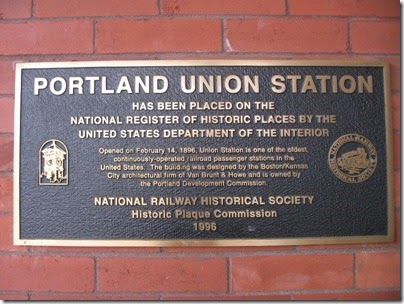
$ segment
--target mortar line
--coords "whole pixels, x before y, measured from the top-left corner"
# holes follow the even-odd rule
[[[227,252],[219,253],[221,252],[201,253],[177,253],[173,254],[169,253],[164,254],[163,257],[170,259],[194,258],[211,259],[215,258],[222,259],[242,257],[248,257],[252,258],[256,257],[281,256],[319,255],[324,256],[338,254],[354,254],[360,252],[374,253],[389,252],[396,252],[400,251],[400,248],[392,247],[373,247],[371,248],[341,249],[330,249],[325,250],[321,249],[315,250],[287,251],[275,252],[269,251],[247,252]],[[146,259],[161,258],[162,256],[160,252],[146,253],[133,253],[129,252],[115,253],[107,252],[109,251],[95,253],[90,251],[82,252],[49,251],[35,251],[34,246],[30,246],[34,249],[32,252],[14,252],[13,255],[24,256],[48,256],[71,257],[113,258],[135,258]],[[0,252],[0,256],[8,255],[8,252]]]
[[[230,257],[228,258],[227,259],[227,281],[228,279],[227,293],[231,294],[233,292],[232,287],[232,261]]]
[[[97,20],[94,20],[93,23],[93,50],[92,54],[96,54],[96,47],[97,31]]]
[[[97,257],[94,257],[94,272],[95,278],[94,282],[95,284],[94,289],[94,293],[97,293],[99,290],[99,262]]]
[[[31,20],[27,18],[22,18],[4,19],[0,20],[0,23],[26,23],[27,21],[40,22],[49,22],[72,21],[81,21],[85,20],[89,21],[98,20],[120,20],[124,21],[137,20],[160,20],[183,19],[221,19],[225,18],[232,19],[283,19],[287,18],[301,20],[343,20],[350,19],[353,21],[366,21],[377,22],[400,21],[400,17],[369,17],[365,16],[361,17],[352,16],[324,15],[313,16],[309,15],[283,15],[278,14],[258,15],[251,15],[231,14],[227,15],[209,14],[184,14],[179,15],[165,14],[160,15],[140,14],[142,15],[122,16],[94,16],[76,17],[72,16],[66,17],[56,17],[32,18]],[[35,12],[35,5],[34,10]]]
[[[366,288],[356,289],[352,288],[338,289],[332,289],[310,290],[297,290],[287,291],[292,295],[310,295],[321,294],[334,293],[338,294],[351,293],[358,293],[379,292],[389,292],[400,291],[400,287],[383,287],[379,288]]]
[[[354,278],[354,289],[357,290],[357,253],[354,253],[353,256],[353,262]]]
[[[348,21],[348,43],[347,47],[348,47],[347,51],[348,53],[352,53],[352,25],[351,18],[348,18],[347,23]]]
[[[0,171],[0,177],[8,177],[12,178],[13,176],[13,171]]]
[[[222,36],[222,52],[220,53],[227,53],[226,40],[227,42],[227,21],[224,17],[221,22],[222,33],[221,38]]]
[[[400,287],[381,287],[379,288],[366,288],[355,290],[353,288],[337,289],[307,290],[295,290],[273,291],[238,292],[234,292],[233,296],[255,296],[294,295],[320,294],[335,293],[339,294],[350,293],[382,292],[391,292],[400,291]],[[160,297],[169,296],[182,296],[186,298],[188,296],[229,296],[229,294],[222,292],[210,292],[198,291],[185,294],[182,292],[131,292],[123,292],[119,291],[117,292],[111,291],[113,292],[99,292],[97,296],[123,296],[121,297],[130,296],[162,296]],[[69,292],[49,291],[51,292],[43,291],[21,290],[17,291],[0,291],[0,295],[18,295],[22,293],[34,295],[88,295],[90,296],[95,294],[88,292]]]
[[[14,137],[14,133],[0,133],[0,138],[12,138]],[[12,171],[11,169],[10,171]]]

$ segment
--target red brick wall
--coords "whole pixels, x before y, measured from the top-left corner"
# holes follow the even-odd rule
[[[400,32],[400,5],[399,0],[128,0],[0,0],[0,295],[0,299],[244,299],[300,299],[363,299],[382,300],[400,298]],[[14,66],[16,62],[39,61],[171,59],[182,58],[317,59],[385,60],[391,63],[394,140],[394,173],[396,229],[397,235],[394,243],[327,246],[302,246],[243,248],[92,248],[18,247],[12,246],[12,226]]]

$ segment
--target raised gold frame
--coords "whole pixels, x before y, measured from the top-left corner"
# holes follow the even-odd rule
[[[293,60],[160,60],[152,60],[150,61],[100,61],[17,63],[16,67],[14,141],[14,180],[13,184],[14,226],[14,245],[33,246],[70,246],[93,247],[182,247],[215,246],[277,246],[329,244],[376,243],[390,242],[394,240],[394,209],[393,184],[392,123],[391,102],[390,72],[389,63],[378,61],[357,61]],[[19,178],[20,170],[20,132],[21,102],[21,73],[23,69],[81,68],[86,67],[132,67],[180,66],[308,66],[333,67],[337,66],[356,67],[382,67],[384,76],[386,132],[387,180],[388,234],[384,236],[321,237],[301,238],[267,239],[249,239],[183,240],[93,240],[21,239],[20,234],[20,182]]]

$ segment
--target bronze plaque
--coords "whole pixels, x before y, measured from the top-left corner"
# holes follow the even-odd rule
[[[374,62],[207,60],[201,61],[127,61],[18,64],[16,77],[14,202],[15,210],[14,242],[18,245],[96,246],[247,246],[387,242],[393,239],[393,209],[391,180],[392,172],[389,67],[386,63]]]

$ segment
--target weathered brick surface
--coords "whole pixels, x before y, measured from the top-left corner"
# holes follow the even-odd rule
[[[6,136],[0,134],[0,172],[3,171],[9,171],[13,169],[13,147],[14,143],[12,137]]]
[[[99,263],[99,274],[100,290],[104,292],[225,292],[227,289],[227,265],[225,259],[204,259],[190,258],[138,259],[116,258],[101,259]]]
[[[30,256],[19,256],[7,255],[5,256],[0,256],[0,267],[1,271],[0,282],[0,290],[11,291],[31,291],[88,292],[94,290],[94,259],[90,258],[56,257]]]
[[[357,271],[357,284],[359,288],[396,288],[400,287],[400,272],[398,271],[400,268],[400,252],[389,252],[373,253],[366,252],[362,253],[358,253],[356,265]]]
[[[274,291],[305,290],[334,289],[348,289],[354,287],[354,281],[353,270],[354,264],[353,256],[349,254],[342,254],[340,255],[294,255],[286,256],[250,257],[234,258],[232,261],[232,285],[234,291],[245,292]]]
[[[374,16],[383,17],[400,17],[400,5],[399,1],[391,0],[386,0],[382,1],[376,0],[326,0],[328,1],[320,0],[290,0],[289,5],[290,15],[302,15],[311,16],[315,15],[324,16],[363,16],[376,17]]]
[[[11,98],[0,98],[0,133],[13,133],[14,129],[14,100]]]
[[[219,1],[211,0],[163,0],[162,5],[162,10],[164,14],[183,14],[202,15],[206,14],[221,15],[284,15],[286,12],[286,5],[285,0],[223,0]]]
[[[14,92],[14,77],[13,62],[11,61],[0,61],[0,94],[13,94]]]
[[[13,23],[0,23],[0,37],[2,37],[2,43],[0,43],[0,54],[5,55],[45,54],[84,54],[92,53],[93,49],[93,22],[89,21],[55,21],[53,22],[45,21],[39,22]]]
[[[352,22],[351,27],[352,51],[356,53],[369,53],[392,54],[400,54],[400,41],[398,38],[400,35],[400,21],[373,21],[359,20]]]
[[[32,0],[17,0],[19,1],[11,0],[3,0],[1,1],[0,2],[0,19],[11,19],[30,18],[31,16],[31,6]]]
[[[291,18],[285,19],[276,19],[266,18],[264,19],[234,19],[227,21],[227,39],[225,43],[228,52],[268,52],[291,53],[342,53],[346,51],[348,47],[348,23],[343,20],[316,20]]]
[[[5,175],[6,176],[0,176],[0,212],[8,212],[12,211],[13,207],[13,178],[14,177]]]
[[[41,18],[68,17],[79,17],[102,16],[128,16],[151,15],[157,15],[158,11],[157,0],[88,0],[84,1],[78,0],[35,0],[35,17]]]
[[[221,30],[221,21],[212,19],[173,19],[171,20],[124,20],[98,21],[97,26],[96,51],[99,53],[135,53],[158,52],[220,52],[222,47]]]

